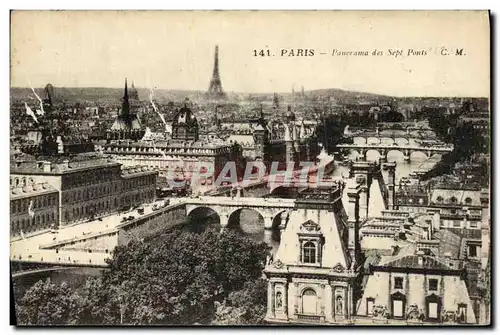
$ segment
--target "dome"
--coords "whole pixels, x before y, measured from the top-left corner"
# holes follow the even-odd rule
[[[177,125],[186,124],[184,125],[192,126],[196,125],[197,127],[197,120],[193,112],[186,106],[185,106],[178,110],[173,119],[173,121],[172,126]]]
[[[192,140],[197,141],[199,134],[199,128],[197,120],[193,112],[185,104],[175,115],[172,122],[172,138],[182,140]]]

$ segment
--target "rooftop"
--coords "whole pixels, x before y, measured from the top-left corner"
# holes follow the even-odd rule
[[[20,187],[12,187],[10,190],[10,196],[11,200],[19,199],[21,198],[34,196],[48,193],[57,192],[57,190],[53,188],[50,184],[46,183],[39,183],[37,184],[28,184],[24,186]]]
[[[11,157],[10,168],[11,174],[61,174],[81,170],[104,167],[120,166],[120,164],[106,157],[100,156],[94,153],[83,153],[85,154],[58,156],[40,156],[36,157],[27,155],[23,155],[19,157]]]

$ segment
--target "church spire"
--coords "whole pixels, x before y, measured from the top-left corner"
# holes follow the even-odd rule
[[[129,121],[129,117],[130,109],[128,91],[127,78],[125,78],[125,84],[123,100],[122,105],[122,116],[125,122],[128,123]]]

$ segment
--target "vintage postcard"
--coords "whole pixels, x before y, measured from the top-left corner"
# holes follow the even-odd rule
[[[490,16],[488,11],[30,11],[11,11],[10,111],[10,240],[11,300],[18,326],[75,325],[198,325],[463,326],[491,324],[490,87]]]

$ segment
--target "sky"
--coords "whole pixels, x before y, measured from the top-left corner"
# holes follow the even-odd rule
[[[224,91],[256,93],[291,92],[293,86],[298,91],[303,85],[305,90],[333,88],[398,96],[467,96],[488,97],[490,88],[489,24],[487,12],[444,11],[440,12],[349,12],[318,11],[302,12],[271,12],[243,11],[237,12],[135,11],[14,11],[11,17],[11,87],[42,87],[49,83],[57,87],[122,87],[125,76],[138,87],[156,87],[162,89],[207,90],[212,73],[214,46],[219,45],[221,79]],[[299,57],[280,56],[282,50],[303,49],[314,50],[315,56]],[[340,51],[367,51],[371,56],[331,56],[333,49]],[[439,54],[443,47],[453,53],[458,49],[464,49],[462,56]],[[254,50],[268,50],[275,56],[255,57]],[[426,51],[427,55],[406,56],[409,49]],[[388,49],[402,50],[403,56],[388,56]],[[384,56],[372,56],[374,49],[384,52]]]

